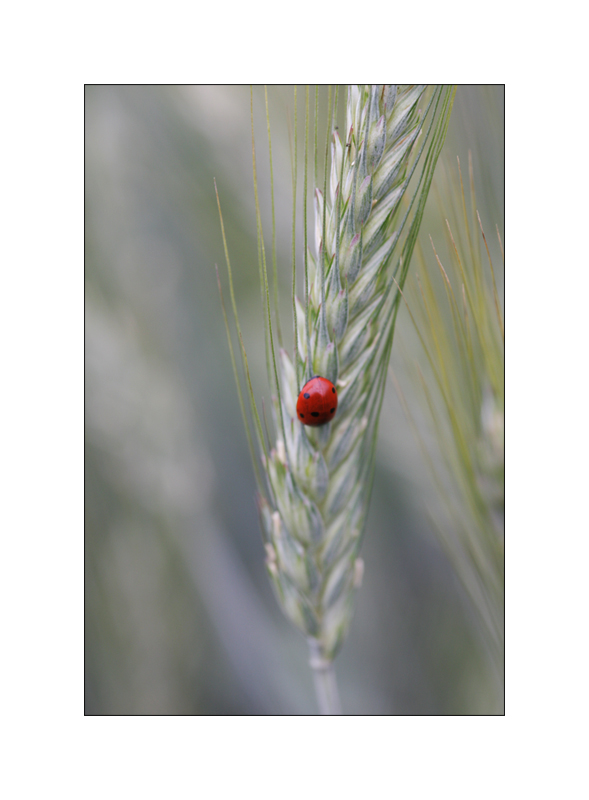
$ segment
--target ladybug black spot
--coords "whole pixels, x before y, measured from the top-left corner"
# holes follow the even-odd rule
[[[319,413],[317,412],[311,412],[311,416],[316,417],[320,416],[319,415]]]
[[[336,391],[334,387],[332,387],[332,393],[336,393],[334,392]]]
[[[330,413],[334,414],[333,413],[335,412],[335,408],[332,408],[330,411]]]
[[[304,393],[304,395],[303,395],[305,399],[309,399],[310,398],[310,394],[308,393]]]
[[[303,418],[304,418],[304,414],[302,413],[300,413],[300,417]]]

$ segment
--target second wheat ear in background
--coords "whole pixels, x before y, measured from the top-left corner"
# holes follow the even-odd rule
[[[361,582],[364,566],[360,554],[373,478],[378,423],[400,299],[434,171],[445,138],[455,92],[454,86],[398,85],[355,85],[348,87],[344,141],[340,139],[337,121],[338,89],[328,89],[324,184],[315,188],[315,252],[308,251],[306,207],[309,128],[309,92],[306,88],[303,211],[304,243],[304,303],[296,295],[296,259],[293,233],[293,357],[274,341],[277,309],[272,310],[257,184],[255,147],[252,147],[262,294],[265,305],[265,336],[269,382],[273,389],[273,432],[264,429],[256,405],[236,307],[231,267],[221,218],[232,304],[249,395],[254,436],[250,430],[232,349],[232,360],[258,483],[258,501],[268,573],[285,616],[307,637],[320,713],[341,713],[332,661],[345,639],[351,618],[355,593]],[[296,201],[297,144],[295,88],[295,121],[293,195]],[[263,469],[258,468],[254,437]],[[313,156],[317,175],[317,144]],[[331,395],[334,404],[324,402]]]

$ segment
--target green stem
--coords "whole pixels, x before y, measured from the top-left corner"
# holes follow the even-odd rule
[[[310,659],[310,665],[313,672],[314,684],[320,715],[341,715],[342,713],[334,667],[333,662],[324,658],[321,654],[321,649],[319,643],[313,639],[309,639]]]

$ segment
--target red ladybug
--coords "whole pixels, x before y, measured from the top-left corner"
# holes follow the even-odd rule
[[[324,425],[334,417],[337,409],[338,402],[337,393],[334,385],[328,379],[318,376],[314,376],[304,385],[299,395],[296,408],[298,418],[303,424],[315,427]]]

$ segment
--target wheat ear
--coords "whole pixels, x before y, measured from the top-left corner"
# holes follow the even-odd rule
[[[305,251],[305,302],[293,297],[295,338],[293,359],[283,348],[275,348],[261,219],[257,210],[263,292],[266,299],[266,327],[270,379],[277,391],[272,404],[276,435],[273,447],[267,448],[253,398],[245,353],[242,349],[265,480],[259,482],[259,507],[266,552],[267,570],[284,613],[307,638],[321,714],[340,713],[332,662],[348,631],[355,592],[361,583],[364,566],[359,554],[371,491],[377,429],[400,294],[405,279],[435,166],[444,140],[455,91],[452,87],[416,85],[367,85],[348,88],[345,138],[340,140],[329,102],[328,121],[331,134],[331,157],[322,190],[315,188],[315,254]],[[314,375],[326,377],[337,387],[339,404],[335,418],[321,428],[307,428],[297,419],[296,404],[300,388]],[[308,90],[306,125],[308,141]]]
[[[498,680],[500,697],[503,693],[504,630],[504,324],[491,254],[477,208],[472,160],[469,152],[470,200],[468,205],[459,160],[458,175],[450,174],[444,193],[444,207],[450,218],[446,220],[449,256],[444,265],[432,240],[434,259],[429,260],[418,250],[416,257],[418,273],[408,283],[405,291],[409,313],[426,356],[427,368],[412,370],[418,393],[422,396],[436,436],[439,458],[432,457],[418,433],[418,438],[444,504],[432,517],[435,530],[477,612],[480,628]],[[418,428],[397,384],[407,417],[417,433]],[[436,277],[443,281],[446,296],[441,298],[436,292]]]

